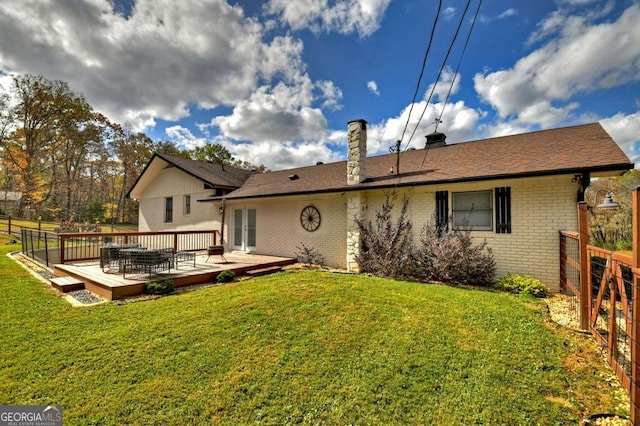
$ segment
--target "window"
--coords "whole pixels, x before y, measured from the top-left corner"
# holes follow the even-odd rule
[[[189,195],[185,195],[184,198],[184,215],[189,215],[191,212],[191,196]]]
[[[173,197],[168,197],[166,198],[165,199],[165,222],[170,224],[173,220]]]
[[[492,191],[475,191],[473,192],[467,192],[453,193],[452,196],[454,223],[455,228],[468,228],[472,230],[482,230],[491,231],[493,220],[492,197]]]
[[[436,224],[439,234],[447,228],[448,222],[449,211],[448,200],[448,191],[436,191]]]
[[[510,187],[501,187],[499,188],[495,188],[496,208],[496,218],[495,220],[497,233],[511,233],[511,191]]]

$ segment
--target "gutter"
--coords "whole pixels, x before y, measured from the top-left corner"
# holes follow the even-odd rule
[[[466,177],[424,182],[410,182],[404,183],[396,181],[392,183],[376,185],[367,185],[367,181],[357,185],[351,185],[342,187],[302,191],[291,191],[287,192],[239,196],[234,197],[231,193],[224,196],[213,197],[197,200],[197,202],[218,202],[224,200],[232,201],[237,200],[270,198],[288,196],[319,194],[339,193],[366,190],[386,189],[400,187],[431,186],[445,184],[507,179],[513,179],[571,174],[577,174],[599,172],[613,172],[617,171],[622,173],[635,167],[633,163],[622,163],[613,165],[584,168],[574,168],[568,169],[510,174],[491,175],[476,177]],[[393,178],[397,179],[397,175]]]

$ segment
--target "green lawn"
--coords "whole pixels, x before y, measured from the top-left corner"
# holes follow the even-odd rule
[[[73,308],[3,254],[15,246],[0,247],[0,369],[0,404],[62,404],[66,424],[275,424],[575,424],[586,414],[625,410],[607,380],[610,375],[588,338],[567,332],[548,323],[545,306],[526,302],[508,294],[311,271],[285,272],[228,285],[222,285],[143,302],[119,304],[112,303],[86,308]]]

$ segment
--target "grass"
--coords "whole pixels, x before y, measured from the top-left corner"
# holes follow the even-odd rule
[[[73,308],[3,254],[0,258],[0,320],[4,327],[0,344],[0,404],[62,404],[66,425],[160,424],[575,424],[586,414],[620,411],[618,395],[608,381],[609,374],[589,339],[552,326],[547,321],[544,306],[508,294],[311,271],[285,272],[241,282],[182,293],[144,302],[99,305],[89,308]],[[1,246],[1,255],[17,246]]]

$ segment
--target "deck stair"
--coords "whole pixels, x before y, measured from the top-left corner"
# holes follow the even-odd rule
[[[77,290],[81,290],[85,288],[85,283],[82,281],[72,277],[68,276],[61,276],[49,279],[53,287],[65,293]]]
[[[248,276],[253,277],[258,276],[265,275],[281,271],[283,267],[279,266],[273,266],[269,267],[250,270],[245,273]]]

